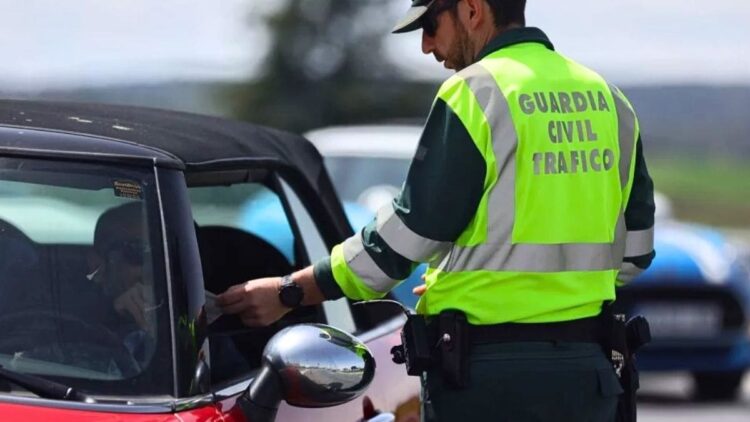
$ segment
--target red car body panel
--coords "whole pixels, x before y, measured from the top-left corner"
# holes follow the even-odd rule
[[[114,422],[248,422],[237,403],[237,396],[211,405],[173,414],[129,414],[65,409],[61,408],[0,403],[0,413],[5,421],[46,422]],[[375,377],[366,393],[377,410],[395,413],[397,422],[419,422],[419,404],[418,400],[419,380],[415,377],[405,377],[405,367],[393,363],[390,359],[390,348],[400,343],[399,332],[391,332],[366,343],[376,358],[377,366]],[[316,409],[292,407],[282,402],[276,420],[282,422],[301,421],[305,420],[355,422],[363,417],[363,396],[337,407]]]
[[[0,403],[0,413],[3,421],[46,422],[176,422],[244,422],[244,416],[240,419],[232,419],[224,418],[216,407],[212,405],[173,414],[132,414],[74,410],[50,407],[24,405]]]

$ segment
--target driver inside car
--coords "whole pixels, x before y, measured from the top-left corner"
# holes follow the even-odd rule
[[[154,309],[150,292],[145,283],[144,273],[146,260],[149,253],[148,244],[144,239],[144,220],[141,202],[132,202],[106,210],[99,218],[95,228],[93,249],[88,258],[89,272],[85,278],[96,286],[93,290],[100,292],[108,309],[101,309],[96,314],[105,317],[103,323],[121,336],[125,345],[139,363],[143,363],[147,356],[148,345],[153,343],[155,334],[154,330],[155,324],[149,317],[149,310]]]

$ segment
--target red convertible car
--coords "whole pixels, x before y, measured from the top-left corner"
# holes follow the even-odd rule
[[[345,300],[295,310],[271,327],[250,329],[234,317],[217,314],[212,299],[231,285],[262,276],[282,275],[312,263],[352,232],[317,151],[305,138],[276,130],[218,118],[144,108],[88,104],[0,101],[0,419],[4,421],[299,421],[418,421],[418,381],[390,361],[390,348],[398,343],[404,312],[389,306],[354,306]],[[254,199],[276,202],[274,212],[283,216],[293,237],[293,253],[288,256],[238,222],[241,206]]]

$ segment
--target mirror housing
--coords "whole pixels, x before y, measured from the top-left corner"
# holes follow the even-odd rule
[[[283,329],[271,338],[264,350],[261,370],[239,402],[248,420],[257,421],[270,421],[274,419],[279,404],[283,399],[292,406],[305,407],[326,407],[335,406],[349,401],[361,395],[367,388],[374,377],[375,361],[369,349],[356,338],[336,328],[321,324],[300,324]]]

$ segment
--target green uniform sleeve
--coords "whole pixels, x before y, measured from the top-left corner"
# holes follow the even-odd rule
[[[653,182],[649,174],[644,156],[642,143],[639,137],[636,147],[636,152],[633,185],[628,203],[625,212],[625,220],[627,231],[637,231],[650,229],[654,227],[654,215],[655,211],[654,196],[654,187]],[[623,262],[628,262],[643,270],[649,267],[655,255],[655,251],[652,251],[648,254],[632,257],[626,256]]]

